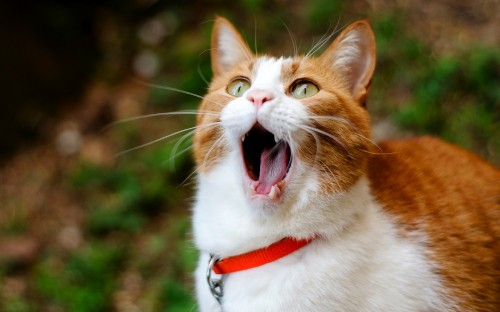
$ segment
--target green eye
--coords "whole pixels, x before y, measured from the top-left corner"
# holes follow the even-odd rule
[[[247,90],[250,88],[250,83],[247,79],[239,78],[234,80],[228,85],[227,90],[228,93],[236,97],[241,97],[245,92]]]
[[[312,82],[306,81],[298,81],[292,86],[291,93],[292,96],[297,99],[301,99],[309,97],[314,95],[318,93],[319,91],[318,87],[314,84]]]

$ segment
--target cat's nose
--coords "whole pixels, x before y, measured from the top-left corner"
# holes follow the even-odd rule
[[[253,89],[248,92],[247,97],[248,100],[258,107],[263,105],[264,103],[269,101],[273,99],[274,97],[273,93],[271,91],[260,89]]]

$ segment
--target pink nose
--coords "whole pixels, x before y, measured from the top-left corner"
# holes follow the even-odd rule
[[[253,89],[255,90],[250,90],[247,95],[247,99],[252,102],[252,103],[258,107],[263,105],[264,103],[273,99],[274,97],[271,91],[260,89]]]

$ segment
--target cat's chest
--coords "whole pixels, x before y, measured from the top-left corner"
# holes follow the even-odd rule
[[[231,274],[224,277],[223,311],[312,311],[408,311],[428,310],[442,304],[436,291],[439,281],[432,272],[432,267],[423,255],[421,247],[408,241],[398,238],[390,221],[384,220],[374,206],[361,222],[337,241],[319,239],[301,250],[278,261],[256,268]],[[197,288],[201,311],[221,311],[219,305],[209,292],[205,277],[207,257],[202,255],[197,273]]]

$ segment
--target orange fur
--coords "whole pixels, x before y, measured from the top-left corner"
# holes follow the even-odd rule
[[[403,233],[408,233],[413,230],[423,231],[429,239],[427,243],[430,258],[438,264],[437,271],[444,279],[445,284],[453,298],[460,303],[461,311],[500,311],[500,171],[476,156],[455,146],[430,137],[423,137],[414,139],[383,142],[380,146],[384,154],[374,155],[369,159],[368,174],[373,192],[388,212],[398,218]]]

